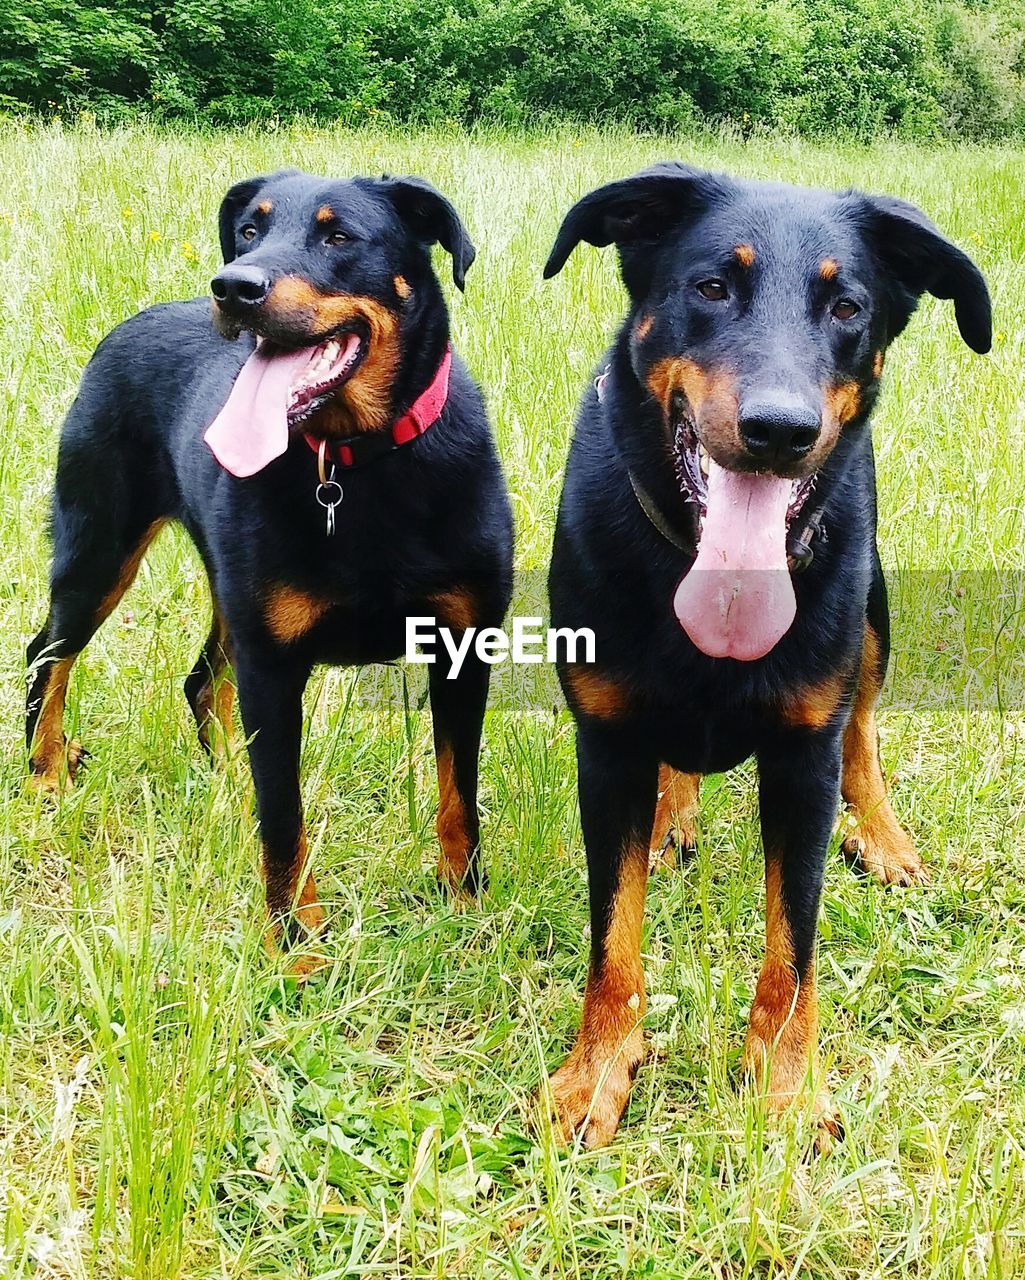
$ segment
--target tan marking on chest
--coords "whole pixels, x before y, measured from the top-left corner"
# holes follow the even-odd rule
[[[292,643],[308,633],[331,607],[331,602],[287,585],[280,585],[271,588],[266,597],[264,615],[268,628],[275,639],[284,644]]]
[[[617,720],[626,713],[628,706],[627,692],[621,683],[587,665],[573,664],[567,667],[565,675],[574,703],[584,713],[598,719],[607,720]]]
[[[453,630],[464,630],[476,625],[477,615],[477,605],[473,594],[467,587],[454,587],[445,591],[437,593],[429,597],[429,602],[435,610],[438,621]]]
[[[841,672],[837,672],[818,683],[786,695],[781,701],[782,718],[789,727],[816,730],[825,728],[840,708],[847,684],[846,676]]]

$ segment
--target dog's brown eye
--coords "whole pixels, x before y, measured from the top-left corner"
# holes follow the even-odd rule
[[[240,229],[240,234],[243,239],[247,241],[252,241],[257,236],[257,230],[255,226],[251,224],[247,224]]]
[[[861,309],[859,305],[849,298],[842,298],[832,307],[832,315],[839,320],[847,320],[851,319],[858,314]]]
[[[725,283],[721,280],[714,278],[699,282],[696,287],[698,291],[707,301],[721,301],[726,299],[728,295]]]
[[[348,241],[349,237],[342,231],[336,230],[327,235],[325,239],[326,244],[332,246],[338,246]]]

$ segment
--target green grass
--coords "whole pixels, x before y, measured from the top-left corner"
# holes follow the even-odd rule
[[[787,140],[662,140],[596,133],[522,137],[289,130],[194,136],[7,126],[0,130],[0,244],[2,811],[0,815],[0,1198],[3,1274],[13,1277],[587,1277],[1008,1277],[1025,1275],[1025,724],[1022,695],[1025,154],[1002,150],[826,149]],[[404,704],[402,671],[319,673],[310,688],[304,786],[315,865],[332,916],[327,973],[299,986],[262,955],[257,851],[245,761],[211,775],[196,744],[181,685],[207,628],[206,580],[184,536],[168,533],[75,671],[68,718],[94,755],[77,791],[57,804],[24,788],[22,648],[45,614],[45,515],[60,422],[91,348],[109,328],[147,303],[202,293],[216,265],[216,204],[231,180],[289,162],[327,172],[410,171],[432,178],[459,206],[481,250],[465,297],[452,300],[456,342],[486,389],[515,502],[520,570],[535,582],[545,566],[575,399],[623,306],[612,254],[583,249],[550,285],[539,274],[560,215],[589,187],[667,154],[759,176],[890,191],[915,200],[976,256],[994,290],[997,342],[986,360],[959,344],[950,307],[929,300],[891,354],[877,427],[883,557],[892,579],[897,658],[882,723],[885,766],[899,774],[894,801],[933,868],[927,889],[892,893],[854,877],[834,852],[829,861],[820,953],[824,1057],[849,1136],[827,1160],[807,1161],[808,1132],[797,1119],[766,1132],[738,1080],[744,1024],[762,951],[760,856],[750,769],[706,782],[699,859],[652,884],[645,940],[651,1050],[619,1137],[608,1151],[562,1153],[530,1125],[534,1089],[571,1043],[586,964],[586,886],[575,803],[571,724],[565,711],[500,683],[488,717],[482,788],[491,891],[479,905],[457,912],[433,883],[433,781],[428,718],[414,680]]]

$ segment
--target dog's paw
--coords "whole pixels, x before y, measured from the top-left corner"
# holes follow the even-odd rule
[[[696,832],[692,824],[684,825],[680,824],[670,828],[660,843],[653,844],[649,852],[649,871],[665,870],[671,871],[683,866],[697,854]]]
[[[53,794],[67,793],[73,790],[76,776],[80,767],[84,767],[90,755],[78,741],[65,738],[62,750],[46,762],[32,761],[32,771],[27,782],[30,789]]]
[[[841,1115],[825,1085],[813,1082],[798,1073],[795,1062],[785,1059],[770,1070],[767,1084],[762,1084],[770,1051],[761,1038],[749,1033],[744,1060],[744,1073],[769,1118],[777,1121],[790,1111],[809,1119],[814,1128],[813,1150],[816,1155],[828,1155],[837,1142],[844,1141],[845,1131]]]
[[[867,874],[872,876],[885,885],[904,886],[928,883],[928,872],[910,838],[894,819],[877,818],[872,814],[860,823],[844,840],[842,850],[847,859]]]
[[[610,1058],[600,1058],[589,1049],[582,1049],[578,1046],[574,1048],[566,1060],[549,1079],[556,1127],[563,1142],[569,1144],[579,1137],[586,1148],[597,1148],[612,1142],[628,1101],[634,1077],[641,1060],[638,1050],[625,1046]]]

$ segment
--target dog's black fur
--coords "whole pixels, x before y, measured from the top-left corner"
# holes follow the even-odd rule
[[[27,734],[34,769],[46,786],[62,783],[81,753],[65,741],[60,722],[68,668],[130,581],[158,522],[178,519],[193,537],[209,574],[215,625],[185,688],[205,745],[215,744],[214,718],[230,719],[230,702],[217,688],[233,665],[256,788],[269,911],[280,921],[300,902],[304,924],[320,923],[311,879],[307,884],[299,780],[302,691],[315,663],[360,664],[394,659],[403,652],[406,615],[436,615],[455,626],[500,624],[511,592],[511,510],[480,391],[457,356],[453,360],[448,399],[440,418],[426,433],[362,466],[338,473],[345,490],[333,538],[325,534],[325,509],[316,502],[317,457],[300,436],[390,439],[386,431],[432,381],[450,340],[447,311],[429,251],[438,240],[451,254],[459,288],[475,252],[455,209],[420,179],[324,179],[290,170],[240,183],[229,191],[220,210],[220,236],[226,267],[213,282],[216,297],[156,306],[123,323],[101,343],[88,366],[61,436],[52,518],[54,549],[49,616],[31,647]],[[303,347],[337,332],[359,332],[363,345],[355,372],[291,433],[288,451],[247,480],[223,471],[202,439],[259,336],[285,347]],[[452,882],[477,884],[477,758],[490,669],[470,654],[458,680],[430,679],[441,780],[441,872]],[[263,276],[264,298],[248,303],[235,286]]]
[[[562,684],[577,721],[580,803],[590,879],[592,956],[583,1023],[575,1048],[552,1082],[565,1131],[584,1130],[587,1143],[608,1141],[617,1125],[641,1051],[640,904],[657,794],[684,775],[726,770],[756,755],[767,871],[769,952],[752,1011],[746,1064],[755,1072],[774,1059],[764,1084],[777,1107],[801,1093],[815,1038],[813,953],[823,868],[842,784],[863,830],[849,845],[884,880],[911,881],[921,865],[888,809],[876,758],[873,710],[887,659],[889,632],[886,593],[877,551],[874,464],[868,425],[886,347],[905,327],[923,291],[953,301],[961,336],[978,353],[990,348],[990,303],[979,270],[915,208],[900,200],[748,182],[668,162],[588,194],[568,213],[544,273],[558,273],[578,241],[617,246],[631,309],[601,367],[608,373],[584,394],[568,464],[550,575],[552,623],[596,632],[596,670],[562,667]],[[796,578],[797,620],[770,653],[754,662],[708,657],[685,634],[672,610],[674,589],[693,561],[698,518],[694,492],[680,478],[680,431],[725,468],[817,477],[805,512],[817,515],[807,528],[790,527],[794,561],[812,560]],[[813,1100],[826,1128],[837,1129],[824,1092]],[[658,848],[668,819],[663,796],[653,842]]]

